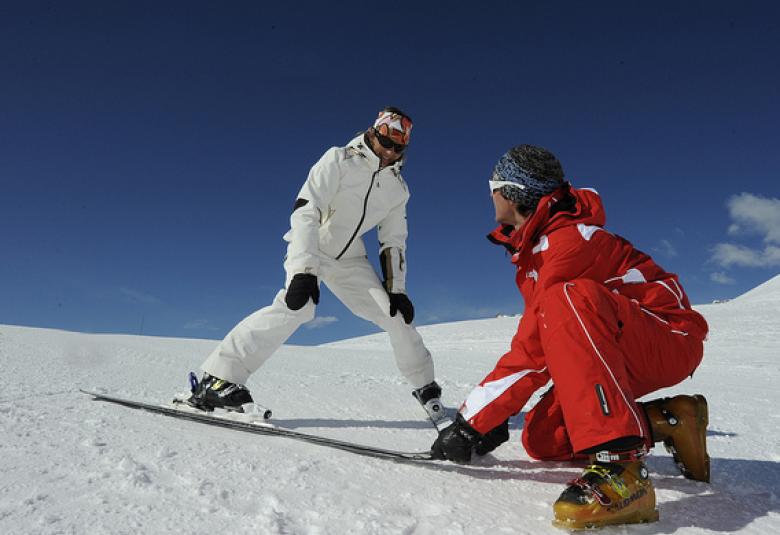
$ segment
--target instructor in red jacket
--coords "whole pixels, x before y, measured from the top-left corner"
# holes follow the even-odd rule
[[[640,403],[635,400],[664,387],[675,385],[691,375],[701,362],[708,328],[702,316],[693,310],[677,276],[665,270],[623,238],[606,230],[604,209],[599,195],[594,190],[573,188],[567,181],[555,155],[540,147],[521,145],[513,148],[499,159],[489,183],[499,228],[489,235],[490,240],[507,248],[517,269],[516,280],[526,306],[510,349],[462,404],[456,422],[442,432],[431,449],[435,457],[463,463],[470,461],[472,450],[484,455],[508,439],[508,418],[519,412],[537,389],[553,384],[526,417],[521,441],[531,457],[542,460],[591,459],[582,475],[570,483],[554,506],[555,525],[568,529],[656,520],[655,495],[643,458],[656,441],[664,441],[687,478],[709,481],[709,459],[706,453],[707,404],[703,396],[679,396]]]

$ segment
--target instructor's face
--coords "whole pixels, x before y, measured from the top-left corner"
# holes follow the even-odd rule
[[[492,199],[495,210],[495,218],[497,222],[506,225],[510,225],[518,228],[524,223],[527,218],[518,213],[513,202],[508,200],[500,193],[500,188],[492,191]]]
[[[376,138],[373,132],[370,132],[369,135],[372,151],[380,158],[381,166],[384,167],[391,165],[401,158],[401,154],[396,153],[393,147],[387,148],[383,147]]]

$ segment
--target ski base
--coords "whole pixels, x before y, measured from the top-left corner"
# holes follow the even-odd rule
[[[90,396],[95,400],[102,401],[173,417],[257,434],[284,437],[338,449],[361,455],[405,462],[424,462],[433,460],[429,452],[407,452],[385,449],[296,431],[261,421],[246,420],[246,414],[238,413],[207,413],[190,407],[181,403],[177,406],[159,405],[81,389],[80,392]]]

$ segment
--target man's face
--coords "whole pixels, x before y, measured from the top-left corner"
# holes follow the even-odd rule
[[[496,189],[492,191],[492,199],[495,210],[495,218],[497,222],[506,225],[510,225],[518,228],[524,223],[527,218],[518,213],[513,202],[508,200],[500,194],[500,189]]]
[[[369,136],[372,150],[380,159],[382,168],[383,167],[391,165],[402,157],[402,153],[397,153],[392,145],[388,148],[384,147],[379,141],[375,133],[371,132]]]

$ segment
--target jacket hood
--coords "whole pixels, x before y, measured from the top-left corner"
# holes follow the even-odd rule
[[[581,224],[603,227],[606,220],[606,214],[600,197],[596,191],[588,188],[577,189],[568,184],[541,199],[534,214],[518,229],[504,225],[500,226],[488,235],[488,239],[495,243],[503,245],[513,253],[520,250],[529,243],[533,244],[541,235],[563,227]]]

